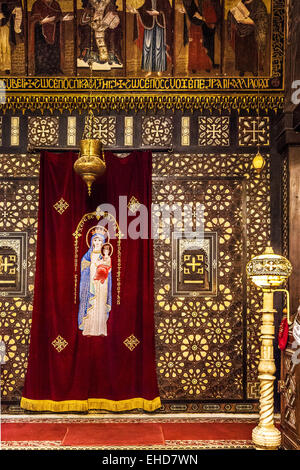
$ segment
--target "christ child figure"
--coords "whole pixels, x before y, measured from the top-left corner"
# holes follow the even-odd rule
[[[103,284],[107,278],[112,266],[111,260],[111,256],[113,251],[113,247],[110,243],[106,243],[102,246],[101,251],[101,253],[102,257],[97,267],[96,273],[94,279],[95,281],[99,281]]]

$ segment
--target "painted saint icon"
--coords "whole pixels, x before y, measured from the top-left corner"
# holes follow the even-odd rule
[[[23,42],[23,35],[24,31],[22,3],[18,0],[13,0],[8,2],[0,2],[0,70],[8,74],[12,72],[12,54],[18,43]]]
[[[64,15],[59,4],[56,0],[36,0],[33,4],[29,19],[29,56],[31,60],[34,59],[34,71],[35,75],[54,75],[63,73],[63,69],[62,64],[64,59],[63,22],[69,22],[73,20],[74,16],[68,13]]]
[[[118,9],[117,0],[82,0],[82,6],[78,11],[78,50],[77,67],[80,68],[88,67],[91,61],[93,70],[106,71],[123,67],[122,50],[122,24],[121,20],[122,14]]]
[[[159,76],[168,69],[168,61],[172,63],[172,50],[173,46],[171,21],[172,17],[172,8],[169,0],[145,0],[142,6],[136,9],[129,5],[127,5],[129,13],[135,14],[134,37],[134,41],[138,41],[142,48],[142,54],[141,69],[146,72],[146,77],[149,77],[154,71]]]
[[[266,59],[266,53],[268,38],[268,12],[265,4],[263,0],[241,0],[228,12],[228,30],[230,43],[235,53],[235,68],[242,77],[249,72],[255,76],[264,71]]]
[[[107,336],[107,322],[110,314],[112,302],[112,263],[111,259],[113,248],[109,241],[109,237],[108,230],[102,226],[98,225],[89,230],[87,234],[87,244],[89,248],[82,258],[81,263],[80,292],[80,301],[78,317],[78,325],[84,336]],[[88,238],[90,231],[92,234],[90,245],[88,243]]]
[[[188,72],[195,73],[201,71],[211,72],[211,70],[219,68],[219,64],[216,64],[215,57],[215,35],[220,23],[222,12],[220,0],[183,0],[183,7],[179,11],[184,14],[184,28],[183,32],[184,40],[184,46],[188,45]]]

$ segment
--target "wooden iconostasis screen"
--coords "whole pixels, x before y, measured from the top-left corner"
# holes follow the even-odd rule
[[[48,0],[9,0],[0,2],[1,11],[0,34],[0,75],[59,76],[89,76],[89,63],[93,63],[93,75],[102,77],[127,76],[132,77],[163,76],[189,77],[198,76],[210,77],[227,76],[241,77],[270,76],[271,69],[272,0]]]
[[[185,220],[186,238],[176,236],[184,229],[175,214],[171,219],[170,236],[154,239],[155,340],[158,383],[164,411],[215,411],[252,412],[256,410],[259,393],[257,371],[260,349],[258,324],[260,320],[261,292],[245,279],[245,262],[265,247],[270,237],[270,157],[266,154],[267,166],[259,178],[251,169],[253,154],[175,154],[169,155],[159,154],[153,156],[153,204],[167,203],[191,207],[190,217]],[[0,218],[1,246],[9,256],[12,249],[23,255],[18,257],[21,271],[23,268],[27,287],[25,296],[18,292],[1,298],[0,304],[1,310],[0,322],[7,348],[6,361],[2,368],[2,404],[11,411],[17,406],[22,392],[27,363],[35,271],[35,253],[37,226],[39,157],[27,155],[1,155],[1,214]],[[184,272],[185,263],[189,265],[203,263],[203,285],[201,289],[193,287],[193,270]],[[204,239],[193,238],[198,205],[203,206]]]

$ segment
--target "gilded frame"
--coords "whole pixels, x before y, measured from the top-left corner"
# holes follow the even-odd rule
[[[217,274],[218,256],[218,236],[217,232],[204,232],[197,235],[196,232],[173,232],[172,235],[172,295],[177,296],[192,297],[192,298],[204,296],[216,296],[218,292],[218,278]],[[210,275],[211,277],[210,282],[211,288],[201,290],[194,288],[194,290],[188,289],[184,290],[180,290],[179,285],[179,272],[181,268],[179,256],[179,244],[182,239],[206,240],[209,244],[209,255]]]
[[[56,77],[4,76],[0,77],[4,84],[7,93],[16,95],[20,93],[28,95],[35,93],[66,93],[74,95],[85,93],[92,90],[97,94],[105,95],[116,93],[124,94],[133,92],[166,94],[179,92],[183,96],[193,93],[206,92],[222,93],[239,92],[252,92],[258,89],[264,92],[283,92],[284,76],[285,17],[285,0],[273,0],[272,7],[271,44],[271,72],[269,77],[208,77],[204,78],[178,77],[145,78],[125,77],[104,78],[100,77]]]
[[[1,279],[0,281],[1,297],[23,297],[27,295],[27,250],[28,236],[27,232],[0,232],[0,247],[7,248],[5,247],[13,248],[18,258],[17,262],[18,270],[17,286],[14,289],[13,287],[5,288],[5,284],[2,284]]]

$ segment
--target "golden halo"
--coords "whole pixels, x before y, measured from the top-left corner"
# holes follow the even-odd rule
[[[104,248],[104,247],[108,245],[110,247],[111,251],[109,255],[111,257],[113,253],[113,247],[111,243],[109,242],[107,242],[103,244],[100,251],[101,251],[101,255],[104,256],[103,252]]]
[[[96,229],[95,232],[100,234],[105,235],[106,233],[106,237],[109,243],[110,238],[109,234],[108,229],[102,226],[97,225],[92,227],[91,227],[88,231],[86,235],[86,243],[89,248],[90,248],[90,244],[88,240],[89,235],[92,230],[95,229]]]

